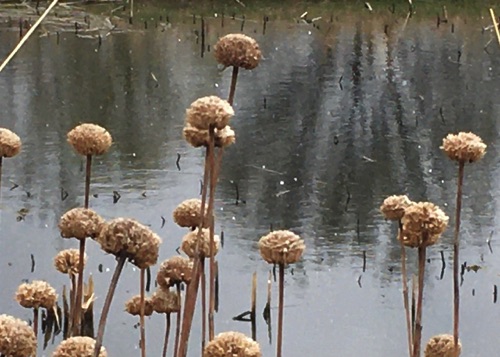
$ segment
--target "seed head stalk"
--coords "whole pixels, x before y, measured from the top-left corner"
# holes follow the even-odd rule
[[[146,357],[146,345],[145,322],[145,318],[144,320],[145,312],[145,268],[141,268],[140,277],[140,333],[141,337],[140,341],[141,347],[141,357]]]
[[[170,313],[166,313],[166,326],[164,342],[162,353],[162,357],[166,357],[167,356],[168,342],[170,333],[171,323]]]
[[[423,303],[424,281],[426,258],[426,247],[421,245],[418,249],[418,259],[419,263],[418,276],[418,288],[417,305],[415,327],[413,357],[420,357],[421,344],[422,330],[422,321]]]
[[[278,321],[278,325],[277,348],[277,357],[282,357],[282,344],[283,326],[284,304],[284,273],[285,267],[283,263],[279,263],[279,302]]]
[[[410,316],[409,302],[408,295],[407,270],[406,272],[406,250],[401,237],[399,239],[401,247],[401,264],[402,274],[403,296],[403,300],[405,312],[407,329],[407,334],[409,353],[409,357],[412,357],[412,326]],[[401,235],[402,229],[402,225],[401,220],[399,220],[398,235]]]

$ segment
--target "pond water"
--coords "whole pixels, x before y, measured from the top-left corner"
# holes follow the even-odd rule
[[[395,227],[380,216],[379,207],[386,195],[406,193],[414,200],[429,200],[441,206],[450,217],[450,226],[439,244],[429,249],[424,302],[423,341],[436,334],[452,332],[452,294],[451,247],[454,218],[457,167],[438,148],[448,132],[475,131],[488,145],[488,153],[481,162],[466,167],[462,232],[461,261],[482,266],[478,272],[466,272],[462,286],[461,336],[464,356],[494,356],[499,349],[500,303],[493,302],[493,286],[499,284],[500,136],[500,51],[490,32],[480,30],[490,24],[486,10],[483,18],[459,14],[437,27],[435,18],[380,17],[357,13],[323,19],[313,24],[298,24],[292,20],[269,21],[264,35],[262,21],[247,20],[244,31],[260,43],[264,57],[258,69],[240,72],[235,103],[236,115],[232,122],[238,142],[227,150],[217,194],[217,232],[224,231],[225,246],[218,256],[220,268],[220,309],[216,317],[216,332],[235,330],[250,334],[250,324],[231,320],[233,316],[249,309],[252,272],[258,273],[258,313],[257,336],[265,356],[273,356],[275,349],[277,286],[273,285],[273,327],[271,344],[262,312],[270,266],[261,260],[256,242],[273,227],[293,230],[304,238],[307,246],[303,259],[286,271],[284,355],[288,357],[311,356],[340,356],[401,357],[407,352],[404,313],[401,294],[400,259]],[[71,33],[32,38],[0,76],[0,125],[16,132],[24,141],[21,155],[4,161],[0,213],[0,311],[29,320],[32,312],[19,307],[12,297],[22,280],[45,279],[60,290],[67,280],[53,269],[52,259],[59,250],[78,246],[76,241],[60,239],[57,227],[58,219],[66,210],[83,204],[83,162],[66,143],[66,133],[80,122],[94,122],[107,128],[115,139],[111,151],[94,161],[90,206],[107,219],[119,216],[133,217],[148,225],[163,238],[160,261],[174,255],[185,232],[174,224],[170,213],[184,199],[198,197],[203,165],[203,153],[188,146],[181,136],[185,109],[198,97],[214,94],[227,97],[231,71],[219,68],[208,47],[202,57],[197,24],[188,19],[170,25],[113,34],[101,40],[80,38]],[[138,319],[123,313],[124,302],[139,291],[139,272],[129,264],[124,270],[111,311],[104,343],[112,357],[138,355]],[[94,275],[96,293],[95,312],[99,315],[115,261],[91,242],[86,273]],[[241,21],[227,17],[223,28],[219,17],[207,18],[206,44],[212,46],[220,35],[241,30]],[[165,319],[156,315],[147,319],[148,355],[160,355]],[[0,58],[4,58],[18,40],[16,32],[1,32]],[[200,333],[196,316],[189,356],[199,356]],[[413,251],[409,253],[410,270],[414,273],[417,260]],[[17,221],[19,209],[29,210],[24,220]],[[113,204],[113,191],[119,192],[121,199]],[[442,275],[441,251],[447,264]],[[241,201],[235,204],[236,185]],[[39,354],[50,355],[51,345]],[[61,190],[67,191],[67,199],[61,200]],[[31,254],[36,266],[31,272]],[[180,153],[180,170],[175,166]]]

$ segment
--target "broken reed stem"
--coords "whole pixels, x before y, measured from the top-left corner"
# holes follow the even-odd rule
[[[416,305],[416,298],[415,300],[416,292],[417,288],[415,278],[416,278],[414,274],[412,276],[412,283],[411,310],[411,319],[412,337],[412,341],[413,343],[413,338],[415,335],[415,325]]]
[[[124,265],[126,261],[126,255],[123,251],[117,259],[117,264],[114,271],[106,297],[100,319],[98,329],[98,333],[96,339],[94,353],[94,357],[98,357],[99,356],[102,345],[106,322],[115,290],[121,273],[123,269]]]
[[[228,98],[228,101],[231,106],[233,105],[236,87],[237,80],[239,69],[239,67],[235,66],[233,66],[232,76],[231,80],[230,91]]]
[[[146,357],[146,342],[145,325],[145,321],[144,317],[145,313],[145,269],[141,267],[140,276],[140,333],[141,337],[140,339],[141,353],[141,357]]]
[[[491,7],[490,9],[490,13],[494,27],[496,35],[499,44],[500,46],[500,31],[498,27],[498,24],[496,20],[496,16],[493,9]]]
[[[176,333],[174,345],[174,357],[178,356],[179,345],[180,341],[181,329],[181,314],[182,308],[181,303],[182,301],[181,296],[181,292],[180,283],[176,283],[176,288],[179,306],[179,310],[177,314],[176,329]],[[186,295],[186,299],[187,301],[187,297]]]
[[[419,267],[418,272],[418,290],[417,303],[416,316],[415,327],[414,344],[413,357],[420,357],[421,342],[422,332],[422,318],[423,302],[424,282],[424,278],[426,258],[426,247],[419,247],[418,250]]]
[[[33,329],[35,336],[36,339],[38,335],[38,327],[39,309],[37,308],[35,308],[33,309],[34,313],[33,325]]]
[[[170,313],[166,313],[166,328],[164,342],[162,353],[162,357],[166,357],[167,353],[169,336],[170,332],[171,321],[170,317]]]
[[[454,308],[453,325],[454,347],[455,356],[458,356],[459,323],[459,309],[460,303],[459,280],[459,235],[461,219],[462,193],[465,162],[461,161],[459,163],[458,176],[455,220],[454,243],[453,275]]]
[[[206,324],[207,320],[206,301],[206,285],[205,262],[205,258],[201,257],[200,257],[201,283],[201,288],[202,318],[202,328],[201,351],[201,355],[203,355],[203,351],[205,346],[206,340]]]
[[[403,243],[402,239],[398,239],[400,243],[401,247],[401,261],[403,292],[403,299],[406,318],[408,346],[409,352],[409,357],[412,357],[412,331],[409,306],[408,293],[407,275],[406,266],[406,254],[405,247]],[[398,228],[398,235],[401,235],[402,229],[402,224],[400,219],[398,222],[399,227]]]
[[[83,284],[83,280],[84,260],[85,252],[86,238],[80,240],[79,249],[79,255],[78,274],[77,287],[74,307],[73,312],[72,336],[79,336],[81,333],[81,326],[82,304]]]
[[[71,284],[70,291],[70,299],[69,314],[70,318],[69,321],[70,327],[69,325],[68,331],[72,331],[72,326],[74,314],[74,309],[76,302],[76,290],[77,284],[76,277],[73,273],[69,272]]]
[[[254,272],[252,278],[252,282],[251,303],[251,308],[250,312],[251,324],[252,339],[256,341],[256,309],[257,287],[257,272]]]
[[[278,325],[277,348],[277,357],[282,357],[282,334],[283,330],[284,300],[284,273],[285,267],[283,263],[279,263],[279,302],[278,321]]]

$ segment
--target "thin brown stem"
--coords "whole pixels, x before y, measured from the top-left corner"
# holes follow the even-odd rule
[[[146,357],[146,342],[145,325],[145,321],[144,317],[145,313],[145,269],[141,267],[140,278],[140,333],[141,337],[140,341],[141,349],[141,357]]]
[[[162,354],[162,357],[166,357],[167,354],[168,344],[169,337],[171,324],[170,313],[166,313],[166,326],[164,342]]]
[[[101,349],[104,335],[106,321],[107,319],[114,294],[119,278],[124,266],[126,259],[126,254],[122,252],[118,258],[116,267],[114,273],[112,277],[101,315],[98,328],[98,333],[96,339],[94,354],[94,357],[98,357]]]
[[[228,98],[228,100],[229,104],[233,105],[236,87],[237,79],[238,75],[239,67],[233,66],[232,76],[231,80],[230,91]]]
[[[92,160],[92,155],[87,155],[86,158],[86,170],[85,187],[84,204],[84,208],[88,208],[89,206],[90,186],[91,170]]]
[[[176,284],[179,307],[179,312],[177,313],[176,332],[174,347],[174,357],[178,356],[180,352],[180,348],[179,343],[180,345],[181,325],[181,314],[182,308],[181,303],[182,299],[181,298],[181,294],[180,283]],[[190,285],[193,282],[191,281]],[[182,320],[183,322],[184,324],[184,320]]]
[[[84,261],[86,240],[85,238],[80,240],[79,250],[79,254],[78,275],[77,288],[75,302],[73,313],[74,313],[73,320],[72,336],[79,336],[81,333],[81,324],[82,306],[83,284],[83,279]]]
[[[454,238],[454,248],[453,271],[453,280],[454,302],[454,317],[453,324],[454,348],[455,356],[458,357],[459,352],[458,348],[459,332],[459,309],[460,303],[459,280],[459,235],[461,219],[462,193],[465,163],[462,160],[459,164],[456,205],[456,212]]]
[[[1,184],[2,174],[3,158],[4,157],[0,156],[0,203],[1,201]]]
[[[76,277],[73,273],[69,272],[71,284],[70,289],[70,297],[69,316],[71,317],[69,322],[69,326],[68,330],[72,332],[72,327],[74,314],[74,310],[76,303],[76,294],[77,282]]]
[[[251,327],[252,339],[256,341],[256,309],[257,287],[257,272],[254,272],[252,277],[252,281],[251,302],[251,311],[250,315],[251,321]]]
[[[406,252],[405,247],[401,238],[402,237],[398,237],[401,247],[401,264],[402,278],[404,307],[405,311],[407,332],[408,345],[409,353],[409,357],[412,357],[412,332],[410,312],[409,304],[408,291],[407,277],[406,264]],[[400,236],[402,229],[402,224],[399,220],[398,235]]]
[[[415,328],[414,344],[413,357],[420,357],[421,344],[422,328],[422,321],[423,301],[424,283],[424,279],[426,259],[426,247],[418,247],[418,258],[419,262],[418,277],[418,289],[417,306]]]
[[[209,255],[210,253],[209,270],[210,275],[209,278],[209,313],[208,317],[209,325],[209,341],[213,340],[215,336],[215,325],[214,321],[215,301],[215,262],[214,241],[215,233],[213,209],[214,211],[215,193],[219,170],[219,160],[216,165],[215,157],[215,153],[209,157],[210,173],[209,207],[208,208],[208,218],[210,221],[209,232],[210,238]],[[222,148],[217,157],[221,158],[223,153]]]
[[[37,308],[35,308],[33,309],[34,313],[33,326],[33,330],[35,335],[35,339],[38,335],[38,325],[39,313],[39,309]]]
[[[277,357],[282,357],[282,336],[283,332],[284,298],[284,273],[285,267],[282,262],[279,266],[279,290],[278,325],[277,348]]]
[[[203,355],[203,351],[205,346],[206,340],[206,324],[207,320],[206,307],[206,285],[205,262],[205,258],[201,257],[200,259],[201,279],[201,289],[202,317],[202,328],[201,351],[201,355]]]

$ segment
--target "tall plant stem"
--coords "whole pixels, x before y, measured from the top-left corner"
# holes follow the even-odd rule
[[[34,311],[33,328],[33,330],[36,338],[38,335],[38,324],[39,314],[39,310],[38,308],[34,308],[33,311]]]
[[[0,204],[1,202],[1,197],[2,199],[1,192],[1,186],[2,172],[3,158],[4,157],[0,156]]]
[[[202,318],[202,328],[201,351],[201,355],[203,355],[203,351],[205,346],[206,340],[206,324],[207,320],[206,303],[206,285],[205,262],[205,258],[201,257],[200,256],[201,284],[201,288]]]
[[[284,304],[284,273],[285,267],[283,263],[279,263],[279,298],[278,325],[277,348],[277,357],[282,357],[282,342],[283,326]]]
[[[126,254],[122,252],[118,258],[116,267],[112,277],[101,315],[98,328],[98,332],[96,340],[94,353],[94,357],[98,357],[102,346],[103,339],[107,317],[109,313],[110,308],[113,297],[119,278],[126,260]]]
[[[162,354],[162,357],[166,357],[167,353],[169,336],[170,332],[171,321],[170,317],[170,313],[166,313],[166,326],[164,342]]]
[[[229,104],[233,105],[236,87],[237,80],[239,69],[239,67],[233,66],[232,76],[231,80],[230,91],[228,98],[228,100]]]
[[[72,327],[74,314],[74,309],[76,302],[76,292],[77,282],[76,277],[73,273],[69,273],[71,283],[70,292],[70,298],[69,315],[70,317],[69,322],[69,326],[68,331],[72,331]]]
[[[145,323],[144,317],[145,313],[145,269],[141,267],[140,278],[140,333],[141,337],[140,341],[141,347],[141,357],[146,357],[146,346]]]
[[[414,344],[413,357],[420,357],[421,342],[422,330],[422,319],[423,301],[424,283],[424,279],[426,259],[426,247],[418,247],[418,254],[419,265],[418,274],[418,289],[417,306],[415,327]]]
[[[90,186],[91,170],[92,160],[92,155],[87,155],[86,158],[86,169],[85,186],[84,207],[84,208],[88,208],[89,206]]]
[[[412,333],[413,335],[412,329],[409,304],[408,289],[407,275],[406,266],[406,251],[402,239],[398,239],[400,243],[401,247],[401,266],[402,278],[404,307],[405,311],[407,332],[408,345],[409,353],[409,357],[412,357]],[[400,237],[402,230],[402,224],[399,220],[398,234]]]
[[[174,345],[174,357],[177,357],[179,352],[177,351],[181,348],[179,348],[181,331],[181,314],[182,308],[181,303],[182,299],[181,298],[181,294],[180,283],[177,283],[176,286],[179,305],[179,312],[177,313],[176,332],[175,340]]]
[[[459,280],[459,235],[461,219],[462,193],[465,163],[461,161],[459,162],[458,177],[458,181],[456,205],[456,210],[454,238],[454,248],[453,271],[453,280],[454,302],[454,317],[453,324],[454,346],[455,356],[458,356],[459,323],[459,309],[460,303]]]

